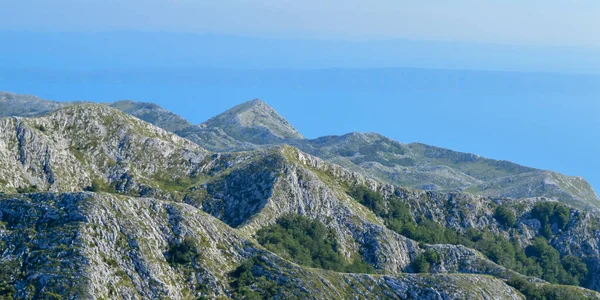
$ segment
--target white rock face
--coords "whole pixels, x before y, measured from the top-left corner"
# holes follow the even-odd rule
[[[93,104],[81,104],[68,107],[51,113],[45,116],[31,119],[19,118],[10,118],[0,119],[0,163],[5,167],[0,170],[0,177],[6,183],[0,187],[0,191],[13,192],[18,188],[27,188],[35,185],[38,190],[59,191],[78,191],[92,184],[92,180],[99,180],[109,184],[127,184],[127,178],[135,178],[138,186],[126,188],[140,190],[139,184],[147,184],[153,177],[167,174],[173,178],[187,176],[195,170],[207,155],[206,151],[189,141],[106,106]]]

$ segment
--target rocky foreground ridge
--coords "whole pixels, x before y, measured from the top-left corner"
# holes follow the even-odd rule
[[[0,120],[0,190],[3,194],[0,203],[0,294],[20,299],[116,299],[149,299],[248,298],[256,297],[329,299],[523,299],[538,292],[550,297],[598,298],[600,287],[600,220],[594,212],[562,205],[553,198],[539,197],[516,199],[454,191],[426,191],[393,184],[362,172],[355,172],[290,146],[259,147],[252,151],[219,153],[209,152],[197,144],[106,105],[77,103],[34,118],[8,117]],[[366,274],[326,270],[296,263],[298,257],[271,247],[260,236],[289,215],[297,215],[324,225],[336,242],[336,250],[345,262],[366,264]],[[544,250],[586,265],[580,277],[572,276],[571,287],[550,284],[556,280],[535,270],[542,262],[526,270],[479,244],[417,235],[430,227],[449,235],[480,235],[479,240],[491,237],[526,248],[537,243],[543,235],[551,248]],[[547,220],[540,218],[540,203],[548,204],[557,211]],[[515,221],[507,222],[498,215],[499,207],[512,213]],[[274,135],[289,141],[295,137],[280,132]],[[545,258],[544,254],[527,253],[529,260],[535,262],[535,255]],[[421,266],[425,256],[428,263],[427,269]]]

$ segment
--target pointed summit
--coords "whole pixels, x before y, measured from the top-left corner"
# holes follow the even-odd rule
[[[258,99],[256,99],[241,104],[201,124],[201,127],[207,129],[217,129],[221,130],[230,136],[238,140],[261,145],[293,139],[305,139],[291,124],[277,113],[274,109],[264,102]]]

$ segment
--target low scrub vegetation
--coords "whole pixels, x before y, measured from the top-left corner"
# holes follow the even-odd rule
[[[344,272],[359,273],[372,273],[375,271],[373,267],[365,262],[359,257],[354,258],[353,262],[349,263],[339,251],[335,234],[319,221],[312,220],[306,217],[291,214],[282,217],[274,224],[258,231],[256,235],[258,242],[269,250],[287,259],[289,259],[299,264],[311,267]]]
[[[548,243],[547,239],[552,238],[552,225],[562,229],[569,223],[569,210],[565,205],[555,202],[541,202],[536,204],[532,211],[532,216],[540,221],[542,225],[541,236],[532,241],[532,245],[524,249],[514,240],[510,240],[487,231],[483,231],[472,228],[467,229],[464,234],[451,230],[427,218],[420,216],[413,217],[407,204],[401,199],[397,197],[386,199],[380,194],[360,185],[349,192],[352,197],[367,207],[384,220],[387,227],[396,232],[421,243],[434,244],[450,244],[461,245],[478,250],[491,260],[505,267],[525,275],[539,277],[551,283],[557,283],[571,285],[579,285],[589,275],[586,265],[580,258],[573,256],[566,256],[561,258],[559,252]],[[495,213],[495,217],[502,226],[513,227],[516,223],[516,215],[507,207],[499,206]],[[427,272],[434,261],[431,254],[418,257],[413,264],[413,269],[417,272]]]

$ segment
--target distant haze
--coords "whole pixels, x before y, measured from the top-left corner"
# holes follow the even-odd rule
[[[600,129],[600,0],[557,1],[475,0],[346,1],[232,0],[54,0],[0,1],[0,90],[39,95],[46,99],[110,101],[125,99],[155,102],[198,123],[246,100],[260,98],[273,106],[307,137],[362,131],[376,131],[403,142],[420,142],[584,177],[600,188]]]
[[[444,41],[420,41],[403,39],[371,41],[350,41],[338,40],[249,37],[208,34],[127,31],[93,33],[89,32],[65,33],[0,31],[0,68],[66,70],[100,70],[210,68],[243,69],[314,69],[337,68],[379,68],[402,67],[443,69],[570,73],[600,73],[600,50],[570,47],[490,44]]]
[[[600,47],[598,31],[600,27],[600,1],[594,0],[561,1],[555,0],[504,1],[488,0],[411,0],[407,1],[381,0],[376,1],[338,0],[323,1],[319,0],[292,1],[276,0],[229,0],[209,1],[187,0],[130,0],[126,1],[108,0],[46,0],[12,1],[3,0],[0,12],[0,30],[67,31],[96,31],[119,30],[168,31],[285,37],[293,38],[360,39],[408,39],[539,45],[559,45],[577,47]]]

